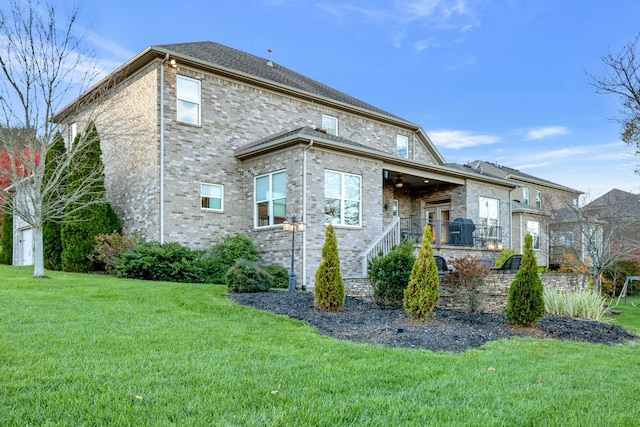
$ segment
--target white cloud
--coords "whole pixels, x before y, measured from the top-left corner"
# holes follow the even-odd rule
[[[569,128],[562,126],[550,126],[534,129],[529,130],[526,135],[525,140],[537,140],[557,135],[564,135],[570,133]]]
[[[428,134],[430,138],[436,145],[450,149],[458,149],[491,144],[499,142],[500,138],[496,136],[492,135],[473,134],[469,131],[453,130],[430,131]]]

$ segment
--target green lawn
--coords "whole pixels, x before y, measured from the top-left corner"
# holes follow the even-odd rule
[[[400,426],[436,425],[511,426],[635,426],[640,422],[640,342],[611,346],[530,339],[503,340],[460,354],[452,354],[354,344],[325,337],[300,322],[238,306],[228,300],[223,286],[146,282],[117,279],[108,276],[50,273],[52,279],[33,279],[31,268],[0,266],[0,426],[85,426],[108,425],[154,426],[283,426],[302,425],[323,426],[346,425]],[[617,319],[618,324],[640,334],[640,309],[629,302],[640,305],[639,297],[617,307],[624,312]]]

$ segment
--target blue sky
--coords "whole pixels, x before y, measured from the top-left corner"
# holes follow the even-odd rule
[[[591,199],[613,188],[640,192],[640,176],[633,173],[640,159],[632,155],[633,149],[620,141],[618,124],[611,120],[619,115],[620,106],[614,97],[595,93],[586,73],[598,74],[605,70],[601,57],[611,51],[617,52],[640,32],[640,0],[365,0],[330,0],[300,1],[292,0],[188,1],[85,1],[81,8],[81,23],[106,69],[110,71],[150,45],[211,40],[265,58],[269,47],[273,49],[273,61],[423,126],[447,161],[461,163],[478,159],[494,162],[586,192]]]

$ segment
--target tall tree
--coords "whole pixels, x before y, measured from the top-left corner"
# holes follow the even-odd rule
[[[76,36],[75,25],[79,15],[79,8],[73,8],[65,20],[49,0],[11,0],[0,6],[0,123],[3,127],[25,130],[19,133],[10,132],[0,134],[0,145],[4,146],[10,159],[8,170],[0,169],[0,175],[11,184],[11,191],[15,192],[15,197],[7,198],[8,209],[29,224],[33,231],[34,243],[34,276],[44,278],[43,224],[48,221],[64,221],[66,216],[86,207],[88,203],[103,203],[99,198],[92,198],[87,202],[86,194],[93,191],[95,179],[101,179],[102,171],[97,170],[92,174],[84,175],[84,181],[76,183],[75,192],[67,192],[63,184],[65,175],[74,175],[77,156],[83,152],[84,145],[92,143],[85,138],[70,146],[66,155],[59,158],[45,183],[45,169],[47,154],[52,145],[53,136],[56,130],[52,120],[56,111],[76,93],[80,93],[97,74],[93,72],[92,56],[83,46],[83,38]]]
[[[61,262],[63,271],[88,272],[93,270],[93,262],[90,258],[93,252],[96,236],[112,232],[113,228],[109,214],[108,205],[105,200],[104,174],[99,177],[94,177],[91,188],[83,190],[80,202],[83,207],[79,209],[71,207],[62,225],[60,234],[62,242]],[[104,166],[101,159],[101,152],[99,135],[94,123],[90,122],[80,137],[75,139],[74,144],[80,143],[84,140],[91,142],[83,145],[83,151],[77,156],[74,174],[66,177],[66,190],[71,194],[77,191],[86,181],[86,176],[95,174],[95,170],[103,172]]]
[[[61,229],[61,222],[49,221],[43,222],[43,241],[44,267],[53,270],[62,270],[61,257],[62,250]],[[64,140],[60,132],[56,132],[53,137],[53,143],[47,152],[45,161],[44,176],[44,183],[48,182],[56,168],[56,163],[60,161],[66,153],[66,149]],[[60,185],[64,185],[62,179]]]
[[[615,119],[622,125],[621,135],[623,142],[635,146],[636,155],[640,155],[640,52],[638,52],[638,44],[640,37],[640,32],[636,38],[629,42],[618,52],[610,52],[601,58],[606,68],[601,75],[589,75],[592,84],[598,93],[615,95],[621,102],[620,117]],[[640,168],[636,168],[636,173],[640,173]]]

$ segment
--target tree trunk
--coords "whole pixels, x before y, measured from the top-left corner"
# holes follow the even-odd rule
[[[34,253],[34,277],[42,278],[46,277],[44,267],[43,240],[43,236],[42,227],[33,227]]]

